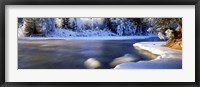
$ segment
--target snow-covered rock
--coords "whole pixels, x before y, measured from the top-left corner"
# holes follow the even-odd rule
[[[94,58],[91,58],[87,59],[84,63],[87,68],[93,69],[97,68],[101,66],[101,63],[97,60]]]
[[[133,55],[129,54],[125,54],[124,56],[117,58],[114,59],[110,64],[110,65],[114,67],[115,66],[122,63],[129,62],[136,62],[140,60],[139,58],[135,58]]]
[[[136,62],[131,62],[123,63],[118,65],[113,69],[181,69],[182,67],[182,52],[181,50],[177,50],[166,47],[160,46],[166,42],[139,42],[141,43],[136,43],[132,45],[135,46],[136,46],[140,48],[148,51],[154,54],[156,54],[161,55],[156,58],[156,59],[148,61],[141,61],[134,63]]]

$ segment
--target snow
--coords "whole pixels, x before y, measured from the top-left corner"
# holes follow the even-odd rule
[[[94,69],[100,67],[101,65],[101,63],[97,60],[94,58],[90,58],[88,59],[84,62],[84,63],[86,67],[90,69]]]
[[[182,68],[182,60],[180,59],[175,58],[171,59],[159,59],[148,61],[142,61],[135,63],[132,62],[124,63],[121,64],[116,66],[115,69],[177,69]]]
[[[24,18],[22,23],[17,26],[21,26],[18,29],[18,37],[38,37],[42,36],[51,37],[81,37],[100,36],[127,36],[144,35],[148,35],[153,33],[147,31],[148,27],[149,26],[137,26],[133,20],[134,19],[120,18],[76,18]],[[36,28],[33,27],[36,26]]]
[[[74,37],[78,34],[77,33],[70,30],[60,28],[56,28],[54,32],[48,34],[47,37],[70,37],[68,36]]]
[[[53,39],[57,40],[55,39],[70,40],[124,40],[139,39],[145,39],[153,37],[158,37],[156,36],[93,36],[89,37],[18,37],[19,40],[55,40]]]
[[[114,67],[115,66],[122,63],[129,62],[136,62],[140,60],[139,58],[132,56],[134,55],[128,54],[123,55],[125,56],[119,57],[113,60],[110,64],[110,65]]]
[[[48,37],[84,37],[99,36],[117,36],[117,35],[113,33],[109,30],[108,29],[100,30],[99,29],[93,30],[95,29],[91,30],[85,30],[73,31],[65,29],[56,29],[54,33],[53,31],[53,33],[48,35]]]
[[[141,61],[134,63],[136,62],[131,62],[123,63],[118,65],[113,69],[178,69],[182,68],[182,52],[181,50],[177,50],[166,47],[160,46],[166,42],[139,42],[141,43],[136,43],[132,45],[135,46],[136,46],[140,48],[148,51],[154,54],[156,54],[161,55],[156,58],[156,59],[148,61]]]
[[[177,50],[162,46],[161,45],[167,42],[139,42],[141,43],[136,43],[132,45],[135,46],[140,47],[140,48],[148,51],[154,54],[157,54],[162,56],[166,56],[167,57],[166,55],[170,55],[172,57],[173,55],[173,59],[175,57],[179,58],[181,57],[177,55],[182,55],[182,51],[181,50]]]
[[[116,34],[107,29],[105,29],[101,30],[97,28],[95,29],[84,30],[80,30],[72,31],[72,29],[67,29],[59,28],[55,28],[53,32],[48,32],[48,34],[46,34],[46,37],[84,37],[99,36],[118,36]]]

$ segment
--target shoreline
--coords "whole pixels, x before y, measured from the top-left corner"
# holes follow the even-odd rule
[[[152,36],[103,36],[99,37],[95,36],[91,37],[19,37],[16,39],[21,40],[124,40],[139,39],[143,39],[152,38],[156,38],[159,36],[155,35],[150,35]]]
[[[146,50],[152,53],[152,54],[156,54],[159,55],[157,58],[149,61],[130,62],[120,64],[114,67],[116,68],[113,69],[181,69],[182,67],[182,52],[181,50],[177,50],[166,47],[161,46],[161,45],[166,42],[141,42],[133,44],[133,47],[138,47],[144,50]]]

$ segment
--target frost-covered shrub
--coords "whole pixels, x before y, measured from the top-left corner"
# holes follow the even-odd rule
[[[166,35],[166,37],[172,39],[170,38],[174,38],[173,30],[168,29],[168,30],[165,31]]]
[[[158,37],[161,39],[165,40],[166,39],[165,35],[161,32],[158,32]]]
[[[84,37],[99,36],[118,36],[118,35],[114,33],[107,29],[99,30],[101,29],[97,30],[83,30],[79,32],[70,30],[62,29],[54,29],[56,30],[52,33],[48,34],[49,37]]]
[[[64,22],[63,18],[55,18],[56,27],[58,28],[62,28],[63,26],[63,20]]]
[[[152,27],[150,27],[146,30],[149,32],[153,32],[154,31]]]

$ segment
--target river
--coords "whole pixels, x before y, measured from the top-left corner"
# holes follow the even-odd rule
[[[90,58],[97,60],[97,61],[102,65],[97,68],[99,69],[110,69],[114,67],[109,64],[115,59],[121,57],[125,55],[130,55],[139,60],[146,61],[153,59],[154,59],[158,56],[132,46],[134,43],[138,42],[147,41],[145,42],[152,41],[161,41],[157,38],[149,38],[147,39],[126,40],[64,40],[56,39],[50,40],[52,39],[46,40],[23,40],[19,39],[18,42],[18,69],[86,69],[89,67],[86,67],[85,62],[86,61]]]

